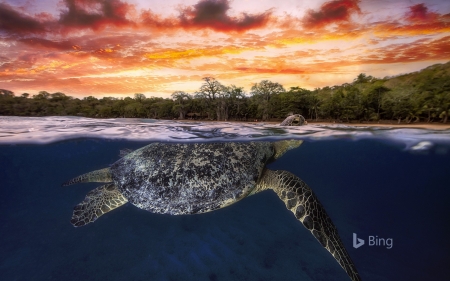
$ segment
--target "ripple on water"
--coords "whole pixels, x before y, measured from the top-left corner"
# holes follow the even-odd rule
[[[404,144],[406,150],[417,151],[428,151],[437,143],[450,143],[450,130],[439,130],[404,128],[374,127],[356,127],[345,125],[309,125],[298,127],[282,127],[278,125],[259,123],[219,122],[186,122],[167,120],[139,119],[128,118],[112,119],[93,119],[81,117],[14,117],[2,116],[0,120],[0,144],[44,144],[71,139],[90,138],[117,139],[135,141],[195,142],[204,141],[234,141],[271,140],[291,138],[303,139],[311,141],[336,138],[341,139],[355,140],[369,138],[386,140]],[[440,154],[444,152],[443,148],[439,150]]]

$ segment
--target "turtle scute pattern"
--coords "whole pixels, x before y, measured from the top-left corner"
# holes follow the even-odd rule
[[[300,126],[308,124],[308,123],[303,116],[299,114],[294,114],[296,115],[291,115],[286,118],[280,125],[281,126]]]
[[[245,197],[251,192],[262,172],[265,165],[275,152],[273,146],[270,142],[222,143],[155,143],[137,150],[125,156],[111,166],[111,175],[118,188],[129,202],[140,208],[156,213],[165,213],[174,215],[183,214],[194,214],[212,211],[230,205]]]
[[[128,202],[128,201],[117,189],[114,184],[110,183],[90,191],[82,202],[75,206],[72,217],[71,222],[75,227],[83,226],[89,223],[94,222],[97,218],[110,211],[114,209],[119,207]]]
[[[286,171],[275,171],[267,170],[261,181],[257,187],[258,191],[270,188],[274,190],[287,207],[303,224],[316,238],[333,256],[353,281],[360,281],[361,279],[340,238],[337,230],[324,208],[308,185],[296,176]]]

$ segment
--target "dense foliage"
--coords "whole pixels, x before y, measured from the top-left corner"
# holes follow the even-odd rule
[[[223,85],[212,77],[203,78],[204,82],[198,91],[193,94],[177,91],[172,94],[171,99],[152,97],[148,98],[138,92],[134,97],[118,98],[107,97],[99,99],[91,96],[80,99],[71,97],[59,92],[53,94],[43,91],[31,97],[27,92],[16,97],[12,91],[0,89],[0,115],[33,116],[68,115],[105,118],[114,117],[130,117],[164,119],[174,119],[245,120],[260,120],[283,119],[291,113],[298,113],[310,120],[335,120],[340,122],[394,120],[407,123],[420,121],[429,122],[438,121],[447,123],[450,107],[450,62],[431,66],[420,71],[394,77],[376,78],[361,73],[352,82],[338,86],[319,88],[311,91],[298,87],[292,87],[286,91],[281,84],[265,80],[254,84],[248,94],[240,87]]]

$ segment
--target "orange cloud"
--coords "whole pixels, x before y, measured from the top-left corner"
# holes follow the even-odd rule
[[[291,68],[280,68],[282,69],[274,68],[261,68],[253,67],[255,68],[249,67],[239,67],[234,70],[236,70],[241,71],[245,73],[255,73],[274,74],[304,74],[307,72],[303,69]]]
[[[314,33],[302,31],[293,31],[289,30],[281,33],[281,36],[277,35],[274,39],[275,42],[288,45],[293,44],[311,44],[325,41],[342,40],[346,40],[350,41],[362,36],[368,31],[364,30],[356,30],[351,29],[347,30],[341,30],[333,32],[316,32]]]
[[[182,50],[176,49],[167,50],[156,52],[143,54],[146,58],[155,60],[162,59],[171,59],[175,60],[180,59],[191,59],[199,57],[203,57],[214,56],[225,54],[237,54],[242,52],[246,50],[246,48],[239,48],[229,46],[231,47],[215,47],[207,48],[199,49],[201,48],[189,49]]]
[[[450,32],[450,15],[439,15],[433,21],[423,22],[416,22],[409,24],[403,24],[397,21],[387,22],[380,23],[372,27],[371,31],[376,35],[381,37],[404,36],[415,36],[437,34],[444,34]]]
[[[394,44],[386,47],[374,49],[370,51],[371,55],[370,56],[359,56],[355,63],[364,64],[408,63],[415,61],[440,60],[446,60],[450,59],[450,35],[442,38],[434,40],[421,39],[411,43],[403,44]]]

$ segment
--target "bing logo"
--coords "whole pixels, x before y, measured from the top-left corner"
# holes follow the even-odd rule
[[[364,245],[365,243],[366,242],[362,239],[357,238],[357,234],[355,233],[353,233],[353,247],[356,249]]]
[[[386,246],[387,249],[391,249],[393,246],[393,239],[391,238],[386,238],[388,239],[382,238],[377,237],[379,236],[369,236],[368,239],[368,246]],[[365,240],[358,238],[356,233],[353,233],[353,246],[356,250],[357,249],[362,246],[365,245]]]

